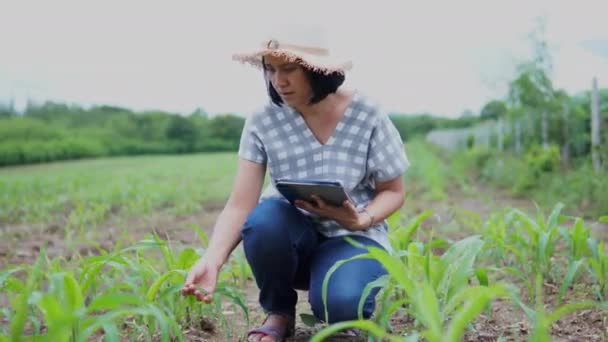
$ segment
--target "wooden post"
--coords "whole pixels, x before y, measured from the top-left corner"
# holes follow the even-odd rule
[[[591,105],[591,148],[593,165],[595,170],[599,171],[601,167],[601,163],[599,151],[600,143],[600,126],[599,103],[599,95],[597,83],[597,80],[594,76],[592,84]]]
[[[503,150],[503,122],[502,118],[499,118],[498,120],[498,124],[497,128],[498,132],[497,133],[498,135],[497,140],[498,150],[501,151]]]
[[[515,151],[517,155],[520,155],[521,153],[521,121],[522,120],[518,119],[515,124]]]
[[[548,149],[548,123],[547,114],[546,110],[542,110],[542,120],[541,124],[542,136],[542,144],[544,149]]]
[[[562,155],[563,165],[569,166],[570,154],[569,130],[569,110],[567,104],[563,103],[563,117],[562,128],[563,138]]]

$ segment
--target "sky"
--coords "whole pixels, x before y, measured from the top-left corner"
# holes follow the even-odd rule
[[[527,38],[539,16],[545,17],[547,38],[552,50],[554,68],[552,76],[556,86],[573,93],[589,89],[593,77],[597,77],[600,87],[608,87],[608,1],[519,0],[499,1],[377,1],[311,0],[297,2],[284,0],[232,1],[174,1],[128,0],[52,1],[0,0],[0,103],[14,97],[17,107],[23,107],[28,98],[38,101],[51,100],[88,106],[99,104],[122,106],[137,110],[157,109],[186,114],[200,107],[210,114],[231,113],[246,115],[268,101],[260,70],[230,60],[231,55],[265,39],[264,33],[289,22],[320,26],[326,29],[332,42],[331,47],[351,59],[354,67],[347,75],[346,86],[363,91],[392,112],[415,113],[427,112],[455,118],[468,109],[477,114],[487,101],[505,96],[517,62],[530,57],[531,45]]]

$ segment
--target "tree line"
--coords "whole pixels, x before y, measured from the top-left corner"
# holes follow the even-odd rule
[[[90,108],[55,102],[48,102],[41,104],[29,104],[23,113],[18,113],[10,106],[0,104],[0,165],[4,166],[83,158],[151,154],[170,154],[233,151],[237,150],[245,118],[240,115],[229,113],[209,117],[202,109],[186,115],[161,111],[136,112],[126,108],[111,106],[98,106]],[[436,117],[428,114],[408,115],[395,113],[390,116],[404,139],[426,134],[431,129],[447,127],[467,127],[476,121],[475,117],[452,119]]]

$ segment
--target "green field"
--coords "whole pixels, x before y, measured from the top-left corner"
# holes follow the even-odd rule
[[[189,266],[203,253],[215,219],[229,194],[238,159],[234,153],[175,155],[84,160],[0,169],[0,256],[0,341],[161,340],[241,340],[247,328],[259,323],[263,314],[256,304],[257,290],[241,250],[237,249],[222,272],[214,305],[202,305],[178,294]],[[601,216],[580,206],[560,206],[560,200],[547,190],[536,208],[533,198],[492,182],[492,177],[474,171],[477,156],[450,155],[417,140],[407,144],[412,166],[405,176],[407,200],[401,211],[390,218],[392,243],[397,252],[392,256],[372,249],[369,256],[379,259],[391,273],[380,281],[386,286],[379,296],[375,319],[327,326],[307,319],[299,320],[295,341],[320,340],[345,326],[354,326],[392,341],[491,341],[608,340],[608,253],[604,244],[606,224],[599,222]],[[307,303],[299,304],[298,313],[309,314]]]
[[[86,224],[93,224],[101,222],[109,216],[119,211],[121,215],[144,215],[163,208],[169,208],[175,215],[196,212],[205,202],[223,200],[227,197],[235,171],[236,155],[227,153],[180,156],[129,157],[45,164],[31,167],[15,167],[2,169],[0,183],[0,220],[4,222],[35,222],[55,220],[64,215],[76,214],[86,218]]]

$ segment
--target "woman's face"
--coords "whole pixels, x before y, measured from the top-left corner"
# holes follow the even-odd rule
[[[306,75],[304,68],[298,63],[289,61],[284,57],[267,55],[264,59],[267,77],[285,104],[296,107],[308,104],[312,94],[310,83]]]

